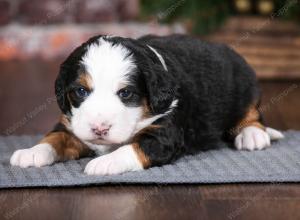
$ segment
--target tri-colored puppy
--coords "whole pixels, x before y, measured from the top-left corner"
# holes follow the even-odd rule
[[[140,170],[169,163],[183,155],[215,147],[224,141],[233,142],[235,147],[240,150],[260,150],[270,146],[270,141],[284,137],[280,132],[263,125],[258,111],[259,95],[255,74],[242,57],[225,45],[208,43],[186,36],[175,35],[166,37],[147,36],[137,39],[103,36],[95,36],[73,51],[62,65],[55,86],[58,104],[62,112],[61,118],[54,130],[45,136],[38,145],[31,148],[16,151],[12,156],[10,161],[12,165],[23,167],[33,166],[38,167],[52,164],[57,161],[76,159],[89,155],[93,151],[101,155],[87,163],[84,173],[91,175],[107,175]]]

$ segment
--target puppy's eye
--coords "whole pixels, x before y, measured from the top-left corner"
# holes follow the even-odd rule
[[[83,98],[89,95],[89,93],[85,88],[81,87],[74,90],[74,91],[77,97],[82,98]]]
[[[125,100],[126,99],[132,98],[131,97],[133,94],[130,90],[126,89],[122,89],[118,91],[118,95],[121,99]]]

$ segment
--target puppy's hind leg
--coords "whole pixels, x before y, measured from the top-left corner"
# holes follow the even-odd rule
[[[237,125],[234,130],[237,135],[236,135],[234,143],[235,147],[239,150],[250,150],[248,151],[257,150],[261,150],[267,147],[271,146],[271,140],[276,140],[280,139],[284,137],[281,132],[274,129],[265,127],[261,122],[260,118],[260,114],[257,108],[257,105],[251,105],[244,117]]]

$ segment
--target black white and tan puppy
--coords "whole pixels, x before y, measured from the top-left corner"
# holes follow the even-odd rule
[[[90,155],[92,151],[101,154],[86,165],[84,172],[90,175],[108,175],[140,170],[169,163],[186,154],[194,153],[214,147],[226,142],[231,142],[239,150],[260,150],[270,146],[272,141],[284,137],[279,131],[265,127],[262,123],[259,111],[259,101],[260,97],[255,74],[242,57],[225,45],[208,43],[184,35],[174,35],[166,37],[146,36],[138,39],[104,36],[95,36],[74,50],[62,64],[55,85],[57,100],[63,115],[54,130],[44,137],[39,144],[31,148],[15,151],[10,160],[12,165],[23,167],[33,166],[38,167],[52,164],[58,161],[76,159]]]

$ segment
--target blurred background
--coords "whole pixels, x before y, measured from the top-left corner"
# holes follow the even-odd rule
[[[247,61],[256,71],[263,93],[261,110],[268,125],[281,129],[300,129],[300,0],[230,0],[226,1],[216,0],[88,0],[0,0],[0,129],[1,135],[11,135],[45,133],[50,130],[57,120],[59,112],[54,95],[54,81],[58,72],[60,64],[73,49],[92,36],[100,34],[116,35],[135,38],[147,34],[166,35],[174,33],[189,34],[203,40],[226,43],[244,56]]]

